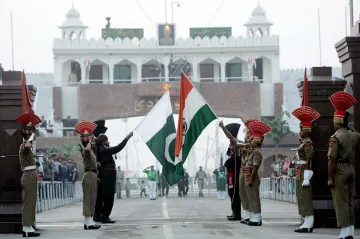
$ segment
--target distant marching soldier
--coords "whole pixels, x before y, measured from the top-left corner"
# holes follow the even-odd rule
[[[260,186],[260,179],[258,174],[258,170],[260,167],[262,162],[262,158],[261,147],[265,134],[271,131],[271,128],[266,124],[260,121],[253,121],[248,123],[248,128],[253,132],[253,137],[251,143],[252,152],[248,159],[246,163],[245,170],[246,190],[249,202],[249,210],[253,213],[253,217],[250,220],[247,225],[252,226],[262,226],[261,207],[260,194],[259,190]]]
[[[236,138],[239,131],[241,125],[235,123],[224,126],[222,120],[219,124],[227,138],[230,139],[230,144],[228,149],[227,154],[229,158],[224,164],[227,170],[228,176],[228,194],[230,198],[233,214],[227,217],[228,220],[233,221],[237,220],[241,220],[241,202],[239,190],[239,180],[241,168],[241,153],[240,155],[241,149],[246,146],[241,141]]]
[[[313,144],[310,138],[311,131],[312,127],[312,122],[320,117],[320,115],[317,111],[310,107],[306,106],[302,106],[302,107],[295,109],[292,113],[296,118],[300,120],[300,145],[297,152],[298,154],[298,158],[296,162],[296,193],[299,213],[304,219],[304,223],[294,232],[301,233],[311,233],[313,230],[314,216],[312,198],[312,190],[310,182],[313,172],[311,169],[312,162],[314,149]]]
[[[85,121],[79,123],[75,125],[75,129],[76,133],[80,134],[80,138],[81,142],[80,146],[81,148],[81,154],[83,159],[84,167],[85,172],[82,180],[83,196],[83,205],[84,227],[85,230],[95,230],[100,228],[101,226],[95,223],[92,218],[95,214],[95,210],[98,184],[97,179],[97,162],[94,142],[92,142],[93,138],[93,132],[96,128],[96,124],[92,122]]]
[[[200,166],[198,171],[196,173],[194,181],[194,183],[195,185],[197,181],[198,182],[199,196],[200,197],[204,197],[203,192],[204,184],[204,180],[207,179],[207,175],[205,171],[202,170],[202,166]]]
[[[23,173],[21,178],[22,192],[22,213],[23,237],[37,237],[41,234],[36,230],[35,225],[36,199],[37,201],[37,170],[35,156],[32,145],[35,142],[36,126],[41,123],[41,119],[34,114],[28,113],[30,114],[24,114],[20,116],[15,121],[21,125],[22,125],[23,142],[20,147],[19,152],[20,163]]]
[[[250,211],[249,210],[249,204],[248,197],[246,191],[245,170],[246,163],[252,151],[250,146],[248,146],[242,149],[241,160],[241,167],[239,181],[239,190],[240,198],[243,209],[246,213],[244,219],[239,222],[246,225],[250,220],[252,216]],[[245,143],[250,143],[252,140],[253,133],[248,129],[248,130],[247,134],[245,138]],[[254,121],[253,119],[249,119],[246,123],[245,121],[245,126],[247,126],[249,122]]]
[[[359,140],[359,133],[355,132],[351,132],[347,129],[349,114],[346,110],[356,103],[355,97],[345,92],[335,92],[330,98],[330,100],[336,110],[334,114],[334,127],[336,131],[335,134],[330,137],[328,152],[328,186],[331,186],[334,207],[337,219],[337,226],[341,228],[341,230],[339,238],[348,239],[354,238],[355,232],[354,226],[355,222],[354,203],[353,197],[355,188],[355,174],[352,162],[354,155],[354,150]]]

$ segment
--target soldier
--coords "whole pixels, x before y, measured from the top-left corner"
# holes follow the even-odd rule
[[[92,219],[94,215],[95,211],[97,192],[98,183],[97,182],[97,160],[95,154],[95,150],[94,145],[91,141],[94,135],[92,134],[96,127],[96,123],[84,121],[76,124],[75,129],[76,133],[80,134],[81,143],[80,145],[84,166],[84,170],[85,172],[82,180],[83,196],[83,205],[84,227],[85,230],[95,230],[100,228],[101,226],[96,224]]]
[[[119,199],[123,198],[121,196],[121,192],[123,187],[124,177],[124,172],[122,171],[120,166],[118,166],[118,169],[116,173],[116,182],[117,186],[116,184],[117,192],[117,198]]]
[[[252,216],[251,217],[251,213],[249,210],[249,205],[245,184],[246,186],[245,179],[245,166],[248,159],[252,151],[250,146],[248,146],[242,149],[241,166],[239,181],[239,187],[240,199],[242,204],[243,210],[245,210],[246,214],[244,220],[241,220],[240,223],[245,224],[247,224],[250,220]],[[245,138],[245,143],[250,143],[252,140],[253,133],[249,130]],[[249,122],[254,121],[250,119],[244,124],[247,126]]]
[[[133,135],[131,131],[121,143],[114,147],[109,147],[108,137],[104,134],[100,134],[98,137],[98,161],[100,162],[102,171],[101,183],[102,191],[102,199],[103,203],[102,204],[101,211],[96,211],[95,214],[97,217],[101,215],[101,219],[102,223],[115,223],[115,220],[111,220],[109,217],[111,213],[113,206],[114,200],[114,196],[116,189],[116,165],[112,155],[119,153],[126,145],[128,141]],[[97,206],[96,210],[98,209],[101,210]]]
[[[358,141],[359,136],[358,133],[349,132],[347,128],[349,113],[345,111],[357,102],[355,98],[348,93],[344,92],[335,92],[330,98],[330,100],[336,110],[334,116],[334,127],[336,131],[335,134],[330,137],[328,152],[328,185],[332,190],[333,203],[337,219],[337,226],[341,228],[341,230],[339,238],[353,239],[355,233],[354,230],[355,219],[354,208],[354,201],[353,197],[355,188],[355,173],[351,160],[354,155],[354,150]],[[357,133],[357,137],[353,136]]]
[[[204,186],[204,180],[208,178],[207,177],[206,172],[202,170],[202,166],[200,166],[199,169],[200,170],[196,172],[195,181],[194,179],[194,183],[195,185],[197,180],[198,181],[199,197],[204,197],[203,192],[202,193]]]
[[[36,127],[42,121],[37,115],[31,114],[24,114],[20,116],[16,119],[16,122],[22,125],[23,142],[20,147],[19,151],[19,155],[20,163],[23,173],[21,178],[22,192],[22,225],[23,237],[36,237],[41,236],[39,232],[35,230],[35,214],[36,210],[37,190],[37,169],[36,164],[35,157],[32,146],[35,141]]]
[[[311,122],[319,118],[320,114],[315,110],[310,107],[303,106],[294,110],[292,113],[295,117],[301,121],[300,126],[300,145],[298,148],[298,159],[295,161],[296,165],[296,193],[298,205],[299,213],[304,219],[304,223],[294,232],[301,233],[311,233],[313,230],[314,217],[312,199],[312,191],[310,183],[310,180],[314,172],[311,170],[312,160],[314,149],[310,136],[312,126]]]
[[[265,134],[271,131],[271,128],[266,124],[260,121],[252,121],[248,123],[248,128],[253,132],[253,137],[251,143],[252,152],[247,161],[245,167],[245,176],[246,186],[245,186],[248,198],[250,212],[252,212],[253,216],[247,224],[247,225],[252,226],[262,226],[261,209],[261,205],[259,191],[260,183],[260,179],[258,174],[258,170],[261,165],[262,161],[261,145]]]
[[[245,145],[236,144],[241,141],[236,138],[240,128],[240,124],[230,124],[225,127],[222,121],[218,124],[222,129],[224,133],[230,140],[230,144],[227,152],[228,160],[223,164],[227,169],[228,190],[228,194],[230,198],[233,214],[227,217],[228,220],[233,221],[237,220],[241,220],[241,202],[239,190],[239,179],[241,168],[241,156],[236,148],[240,149]]]

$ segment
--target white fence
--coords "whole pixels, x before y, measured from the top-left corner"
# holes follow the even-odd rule
[[[260,197],[264,199],[269,199],[293,203],[297,203],[296,194],[296,180],[297,179],[288,177],[284,176],[286,177],[268,178],[262,178],[261,180],[260,191]]]
[[[67,205],[75,203],[82,201],[82,197],[83,195],[81,182],[72,183],[70,182],[62,183],[64,182],[48,182],[42,181],[44,182],[38,182],[38,195],[37,199],[36,212],[38,213],[56,208]]]

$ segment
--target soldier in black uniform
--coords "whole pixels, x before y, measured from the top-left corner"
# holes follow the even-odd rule
[[[228,159],[224,164],[227,170],[228,192],[231,202],[231,206],[233,213],[232,215],[227,217],[229,221],[241,220],[241,202],[239,194],[239,179],[241,164],[241,155],[237,154],[237,150],[235,150],[234,143],[231,143],[227,151]]]
[[[118,153],[126,146],[127,142],[133,135],[132,131],[121,143],[114,147],[109,147],[108,137],[104,134],[100,134],[98,138],[98,150],[97,150],[99,162],[100,162],[102,171],[101,182],[103,200],[101,211],[96,211],[95,214],[97,218],[101,215],[101,219],[102,223],[115,223],[115,220],[111,220],[109,217],[111,213],[113,207],[115,191],[116,191],[116,165],[114,160],[113,155]],[[100,206],[96,209],[100,210]]]

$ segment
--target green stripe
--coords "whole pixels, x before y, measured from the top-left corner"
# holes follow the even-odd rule
[[[183,170],[182,165],[178,165],[175,167],[173,163],[168,162],[165,156],[166,138],[168,136],[171,134],[175,134],[176,130],[173,115],[171,114],[167,119],[166,123],[160,131],[159,131],[146,143],[149,148],[161,165],[162,165],[163,169],[162,171],[168,182],[171,186],[178,182],[183,176]],[[174,154],[175,152],[175,137],[169,147],[169,154],[172,161],[176,160]]]
[[[217,118],[213,111],[211,109],[208,104],[206,104],[198,110],[192,119],[190,123],[190,125],[187,132],[186,133],[182,149],[182,163],[184,163],[185,162],[190,151],[193,146],[202,132],[207,126],[210,123]]]

